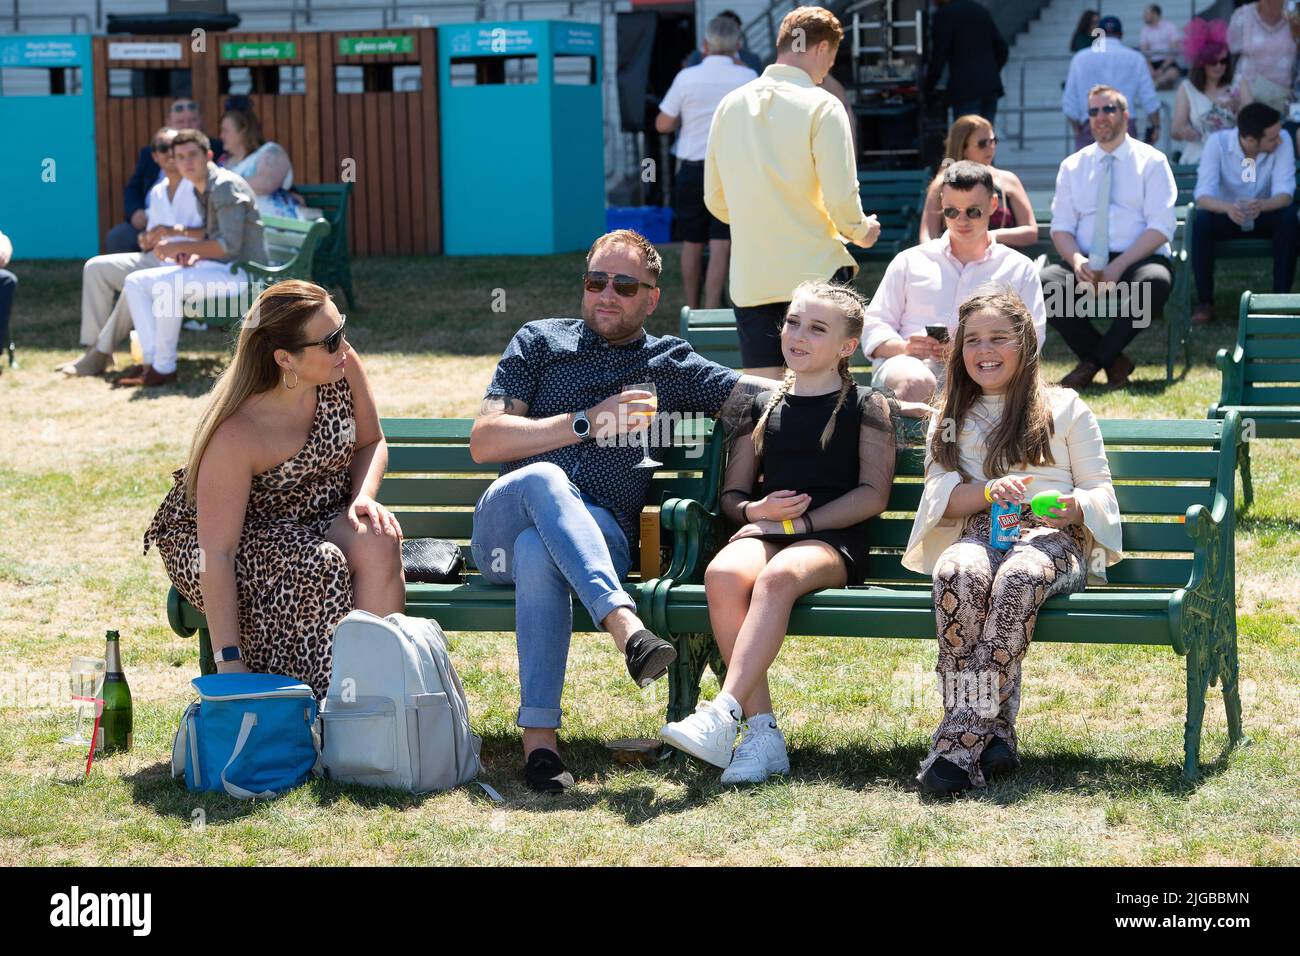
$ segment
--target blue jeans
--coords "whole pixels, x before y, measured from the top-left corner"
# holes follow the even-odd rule
[[[514,584],[516,591],[516,631],[522,697],[516,724],[526,728],[559,728],[561,721],[560,703],[573,624],[572,596],[575,592],[596,625],[620,606],[635,609],[635,602],[618,584],[631,567],[630,547],[612,512],[585,498],[559,466],[544,462],[530,465],[497,478],[483,495],[475,510],[471,548],[478,570],[490,584]]]

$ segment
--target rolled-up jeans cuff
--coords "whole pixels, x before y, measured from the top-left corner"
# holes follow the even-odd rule
[[[530,729],[558,729],[561,724],[561,710],[557,708],[550,708],[521,706],[518,711],[517,726]]]
[[[620,607],[625,607],[635,611],[636,603],[626,591],[620,589],[606,593],[596,600],[588,609],[595,626],[599,627],[602,621],[614,610]]]

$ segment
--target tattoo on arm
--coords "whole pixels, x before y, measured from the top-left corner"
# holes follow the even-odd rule
[[[497,413],[506,414],[518,414],[519,403],[517,399],[507,396],[490,395],[484,398],[479,410],[479,416]]]

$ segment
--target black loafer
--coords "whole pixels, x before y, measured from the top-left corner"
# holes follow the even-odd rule
[[[980,759],[980,766],[984,776],[988,779],[1014,771],[1019,768],[1019,760],[1005,741],[999,737],[995,737],[993,741],[983,749]]]
[[[643,629],[638,631],[628,639],[625,649],[628,672],[638,687],[644,688],[665,675],[669,666],[676,660],[677,653],[673,645],[663,640],[647,629]]]
[[[548,749],[539,748],[532,751],[527,758],[524,771],[525,784],[532,790],[541,793],[560,793],[574,785],[574,778],[562,761],[558,754]]]
[[[939,757],[919,780],[920,790],[927,795],[940,797],[953,796],[960,793],[971,786],[969,775],[960,767],[943,757]]]

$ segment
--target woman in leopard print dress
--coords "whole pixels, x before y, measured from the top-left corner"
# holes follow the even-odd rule
[[[144,549],[156,545],[173,584],[186,600],[205,613],[219,672],[270,672],[297,678],[323,697],[330,680],[333,628],[354,606],[382,615],[403,610],[405,594],[400,555],[401,530],[395,518],[374,500],[387,460],[386,446],[365,372],[343,334],[344,321],[324,289],[307,282],[287,281],[271,286],[259,296],[242,327],[232,363],[218,382],[193,442],[188,465],[174,473],[175,481],[144,536]]]
[[[986,785],[986,777],[1018,767],[1016,722],[1020,701],[1021,663],[1031,641],[1039,608],[1050,596],[1081,590],[1088,578],[1104,581],[1105,568],[1121,559],[1120,515],[1096,418],[1074,391],[1040,384],[1036,335],[1028,309],[1015,293],[984,288],[961,306],[940,414],[933,418],[927,448],[924,492],[903,564],[932,575],[939,652],[937,665],[945,712],[917,778],[924,792],[943,796]],[[993,501],[1021,505],[1020,538],[1004,551],[990,545],[990,507]],[[1060,506],[1041,519],[1028,508],[1028,498],[1043,490],[1059,492]]]

